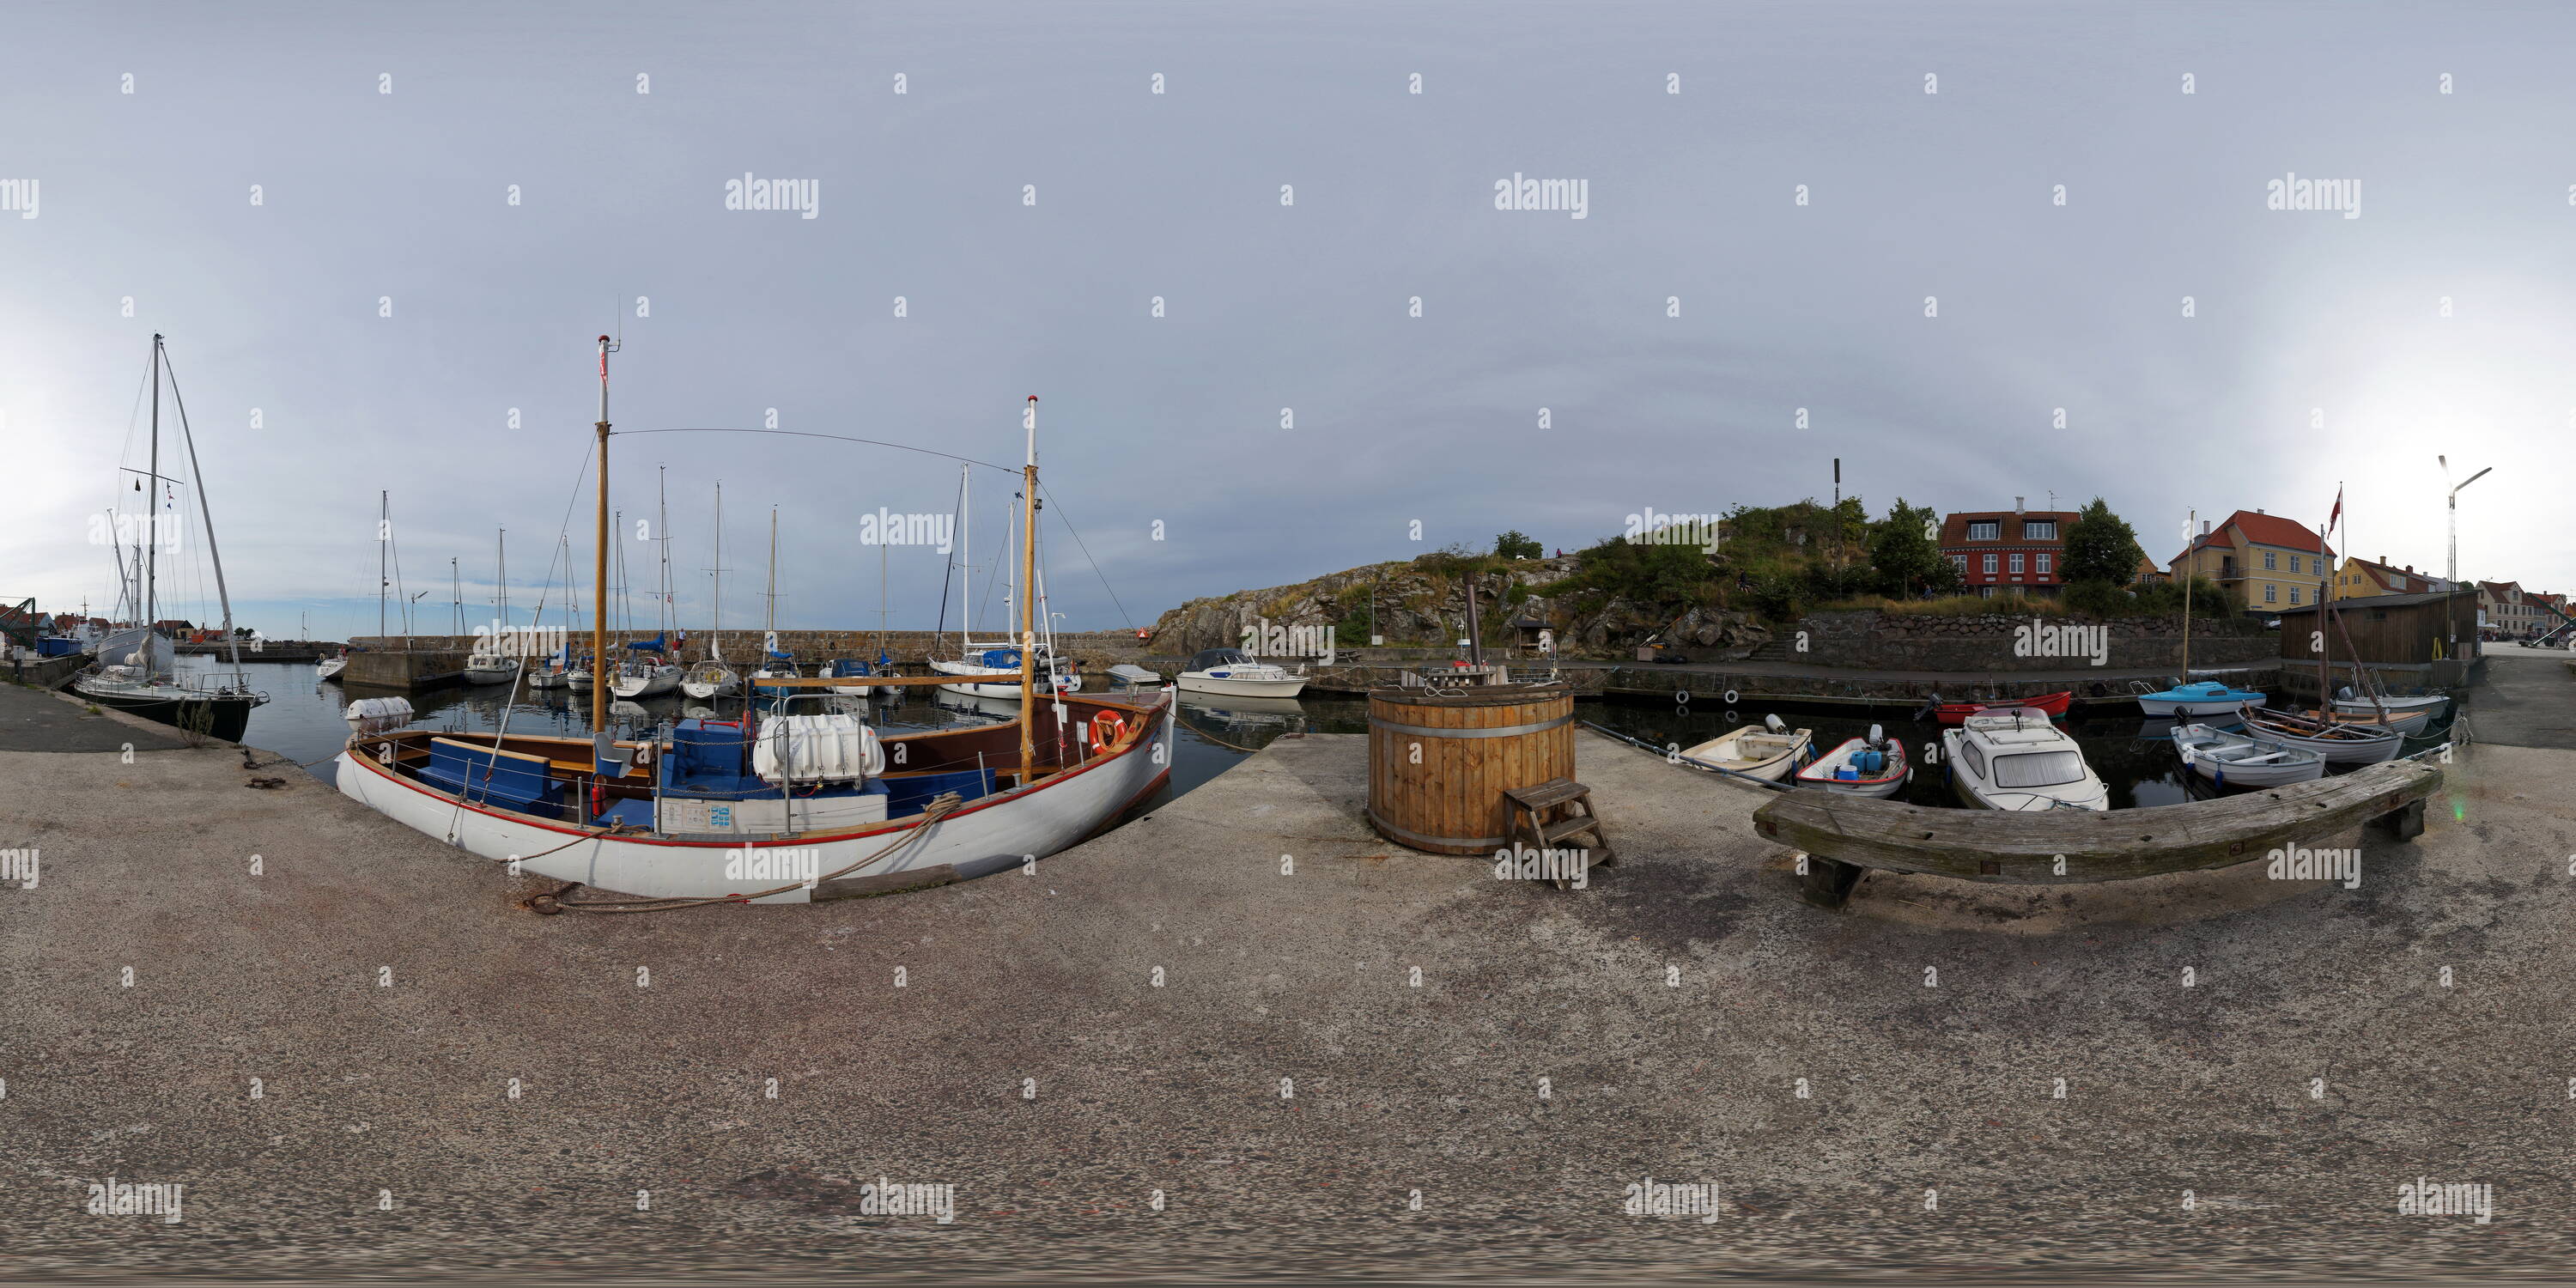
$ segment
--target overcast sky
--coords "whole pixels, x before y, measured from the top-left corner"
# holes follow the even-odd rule
[[[2576,161],[2564,7],[1785,5],[73,5],[0,6],[0,181],[35,180],[36,211],[0,209],[0,451],[12,484],[0,541],[0,595],[105,609],[116,573],[88,526],[143,460],[133,413],[153,331],[164,332],[196,432],[239,620],[276,635],[373,631],[378,490],[390,490],[407,587],[444,624],[455,556],[472,621],[490,620],[494,530],[509,528],[513,605],[527,606],[580,484],[597,397],[593,336],[619,332],[611,414],[620,431],[719,426],[856,435],[1016,465],[1021,399],[1039,394],[1044,478],[1125,608],[1057,527],[1047,531],[1053,605],[1076,628],[1143,623],[1186,598],[1276,584],[1515,528],[1565,548],[1617,533],[1631,511],[1703,513],[1829,494],[1832,457],[1877,513],[1897,496],[1944,511],[2109,498],[2161,560],[2179,548],[2184,516],[2258,507],[2317,523],[2342,484],[2357,552],[2439,570],[2445,522],[2437,456],[2497,471],[2462,495],[2461,573],[2576,590],[2565,517],[2576,468]],[[657,465],[669,465],[671,556],[688,621],[706,616],[713,483],[725,483],[729,620],[756,618],[770,506],[779,507],[781,626],[875,625],[880,562],[856,515],[953,509],[953,461],[805,437],[639,434],[615,443],[616,505],[649,513]],[[944,559],[911,546],[889,552],[895,625],[932,625]],[[1583,181],[1584,213],[1495,209],[1495,182],[1515,175]],[[2357,180],[2359,214],[2266,209],[2269,180]],[[810,180],[814,212],[727,210],[727,180]],[[978,559],[997,548],[1011,477],[978,471]],[[175,613],[213,617],[211,590],[182,555]],[[570,530],[588,583],[588,493]],[[653,546],[629,541],[632,577],[653,582]]]

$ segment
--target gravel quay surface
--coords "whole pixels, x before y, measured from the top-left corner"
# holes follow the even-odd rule
[[[631,915],[535,915],[522,902],[551,888],[392,824],[292,768],[230,748],[0,754],[0,846],[37,849],[42,881],[0,885],[0,1275],[814,1275],[1207,1280],[1369,1273],[1425,1281],[1879,1274],[1920,1277],[2558,1275],[2576,1261],[2576,1055],[2564,982],[2576,971],[2576,752],[2483,744],[2459,754],[2416,842],[2363,837],[2360,885],[2267,879],[2264,866],[2046,891],[1873,874],[1839,913],[1801,903],[1790,855],[1755,838],[1746,820],[1764,795],[1585,733],[1577,755],[1621,858],[1580,890],[1494,877],[1491,862],[1397,850],[1364,825],[1365,738],[1292,735],[1147,818],[1023,872],[882,899]],[[2400,1214],[2401,1188],[2423,1181],[2488,1187],[2489,1216]],[[88,1211],[109,1181],[182,1187],[179,1219]],[[1630,1186],[1674,1185],[1683,1213],[1629,1215]],[[902,1197],[920,1211],[878,1211],[882,1181]]]

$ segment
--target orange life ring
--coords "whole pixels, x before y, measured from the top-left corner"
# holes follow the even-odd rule
[[[1128,727],[1124,717],[1113,711],[1103,710],[1096,713],[1091,722],[1093,743],[1097,747],[1106,748],[1112,746],[1125,737]]]

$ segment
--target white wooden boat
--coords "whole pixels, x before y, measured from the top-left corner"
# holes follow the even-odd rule
[[[2399,754],[2404,736],[2398,731],[2377,726],[2325,721],[2309,715],[2266,707],[2248,711],[2243,719],[2248,732],[2266,739],[2319,752],[2329,765],[2383,763]]]
[[[521,660],[493,652],[477,651],[467,657],[461,672],[465,683],[478,685],[510,683],[518,677]]]
[[[1181,692],[1241,697],[1294,698],[1301,692],[1309,677],[1274,664],[1259,662],[1237,648],[1219,648],[1199,651],[1176,679]]]
[[[2391,711],[2384,717],[2374,713],[2346,713],[2338,711],[2319,716],[2335,723],[2369,729],[2384,729],[2405,736],[2414,736],[2422,733],[2430,723],[2433,713],[2422,708],[2411,711]]]
[[[681,689],[688,697],[701,700],[734,695],[740,691],[741,681],[738,675],[719,661],[712,658],[689,669],[681,681]]]
[[[1881,727],[1873,725],[1867,737],[1850,739],[1795,773],[1795,784],[1802,788],[1819,788],[1835,794],[1880,798],[1890,797],[1901,789],[1911,775],[1902,741],[1886,737]]]
[[[932,659],[929,664],[934,673],[957,677],[957,682],[937,686],[948,691],[982,697],[1017,700],[1021,694],[1019,652],[1015,647],[985,648],[965,659]],[[1078,674],[1067,674],[1057,668],[1057,664],[1046,644],[1039,644],[1035,653],[1034,691],[1040,695],[1078,693],[1083,683]]]
[[[2448,708],[2450,698],[2439,694],[2399,695],[2381,695],[2375,701],[2369,696],[2354,696],[2351,689],[2347,687],[2339,690],[2330,707],[2337,715],[2374,715],[2383,710],[2392,715],[2423,714],[2426,721],[2439,716]],[[2423,725],[2419,723],[2411,732],[2420,732]]]
[[[525,683],[532,689],[556,689],[569,687],[569,672],[559,659],[544,659],[524,668]]]
[[[2222,786],[2264,787],[2311,781],[2323,776],[2326,762],[2321,752],[2266,738],[2259,738],[2194,723],[2176,727],[2170,736],[2185,765],[2204,778]]]
[[[845,714],[749,716],[743,722],[683,719],[664,737],[617,741],[605,728],[612,709],[641,710],[594,692],[591,738],[510,735],[506,708],[499,731],[467,738],[418,729],[353,736],[337,760],[337,787],[343,794],[457,848],[540,875],[655,900],[721,899],[801,903],[844,882],[941,867],[974,878],[1059,852],[1110,826],[1167,782],[1174,744],[1175,692],[1167,688],[1142,701],[1079,696],[1019,705],[1011,722],[877,737]],[[1032,529],[1038,494],[1034,398],[1022,420],[1030,435],[1020,491]],[[601,336],[599,435],[606,440],[609,337]],[[1030,595],[1019,602],[1020,634],[1034,633]],[[604,459],[597,475],[603,509],[608,486]],[[599,621],[606,621],[605,588],[598,588]]]
[[[2086,762],[2076,741],[2053,724],[2046,712],[2021,708],[1996,708],[1970,715],[1960,726],[1942,732],[1943,761],[1955,792],[1971,806],[2007,811],[2036,811],[2063,808],[2107,810],[2108,787]]]
[[[1774,714],[1761,725],[1748,725],[1682,751],[1681,756],[1755,778],[1777,782],[1787,777],[1812,749],[1812,730],[1805,729],[1789,730]]]

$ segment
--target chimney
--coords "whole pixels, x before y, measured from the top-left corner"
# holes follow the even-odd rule
[[[2211,530],[2211,521],[2203,520],[2200,525],[2200,531],[2201,535],[2206,536],[2210,534]]]
[[[2258,515],[2268,513],[2265,509],[2258,507],[2256,512]]]
[[[2015,514],[2018,515],[2025,513],[2025,498],[2017,495],[2016,499]]]

